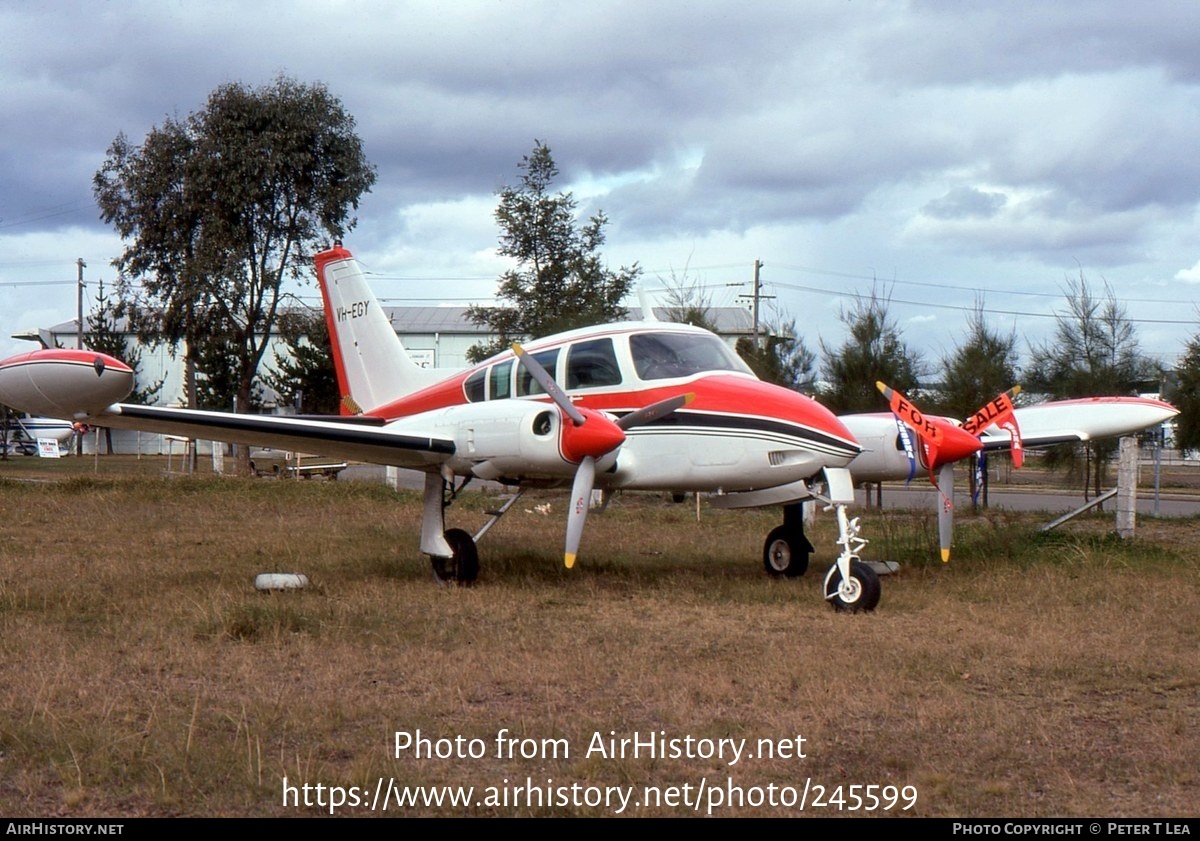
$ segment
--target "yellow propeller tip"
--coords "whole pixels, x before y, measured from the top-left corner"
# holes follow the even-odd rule
[[[573,567],[576,559],[576,555],[567,553],[564,557],[564,561],[565,567],[569,569]]]
[[[943,563],[948,563],[950,559],[950,549],[944,547],[941,551],[941,558]]]

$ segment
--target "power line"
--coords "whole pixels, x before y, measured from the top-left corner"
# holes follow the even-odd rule
[[[816,268],[782,264],[772,264],[778,268],[826,276],[868,281],[885,285],[915,286],[956,291],[966,291],[982,294],[1019,295],[1030,297],[1061,298],[1063,293],[1042,292],[1007,289],[989,289],[982,287],[923,281],[909,281],[897,279],[885,279],[872,275],[856,274]],[[1121,303],[1141,303],[1167,305],[1182,304],[1194,305],[1197,300],[1130,298],[1122,296]]]
[[[77,202],[73,203],[65,203],[21,214],[11,220],[5,219],[0,221],[0,229],[19,226],[65,215],[73,214],[93,205],[89,202]]]
[[[977,307],[900,299],[888,296],[886,302],[928,308],[949,310],[961,312],[974,312]],[[841,290],[831,290],[803,285],[775,281],[770,285],[796,290],[845,298],[857,297],[858,293]],[[1000,309],[989,307],[983,307],[986,314],[1007,315],[1019,317],[1053,319],[1059,319],[1062,314],[1016,310]],[[1174,325],[1197,325],[1198,318],[1185,320],[1140,318],[1127,317],[1126,320],[1136,323]]]

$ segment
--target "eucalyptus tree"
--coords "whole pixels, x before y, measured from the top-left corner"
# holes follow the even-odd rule
[[[311,256],[320,246],[339,239],[357,223],[352,214],[375,180],[375,169],[366,159],[351,116],[323,84],[307,84],[282,76],[259,88],[231,82],[214,90],[201,110],[181,119],[169,118],[151,130],[139,145],[119,133],[92,183],[103,221],[112,225],[124,240],[124,250],[114,262],[136,291],[136,328],[141,339],[184,346],[189,372],[205,357],[222,370],[208,372],[210,378],[228,380],[240,407],[247,407],[288,280],[304,281],[311,275]],[[194,378],[189,376],[188,405],[196,405]]]

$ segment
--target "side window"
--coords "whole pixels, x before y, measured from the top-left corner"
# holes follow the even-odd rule
[[[485,379],[488,373],[487,369],[481,369],[471,374],[466,380],[464,384],[464,391],[468,402],[479,402],[484,400]]]
[[[519,366],[517,376],[517,396],[535,395],[545,393],[542,388],[533,378],[523,366]],[[556,365],[559,349],[556,348],[532,354],[533,358],[545,368],[552,378],[556,378]]]
[[[681,363],[672,341],[674,337],[668,334],[637,334],[630,337],[630,346],[633,357],[635,369],[639,377],[644,380],[661,379],[682,376],[688,373]]]
[[[511,373],[513,362],[510,361],[494,365],[490,370],[489,383],[489,399],[505,399],[511,397],[511,388],[512,384]]]
[[[577,343],[568,350],[566,368],[566,389],[574,389],[618,385],[622,382],[611,337]]]

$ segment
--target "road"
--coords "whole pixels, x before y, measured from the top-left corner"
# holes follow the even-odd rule
[[[989,503],[991,507],[1020,511],[1044,511],[1054,514],[1064,513],[1080,507],[1086,502],[1079,491],[1026,490],[992,488],[989,492]],[[1137,513],[1143,516],[1183,517],[1200,514],[1200,496],[1162,493],[1156,503],[1153,488],[1138,488]],[[915,479],[910,487],[884,485],[883,502],[885,508],[935,508],[938,491],[927,482],[918,483]],[[955,506],[960,510],[969,511],[971,502],[968,494],[959,492],[955,496]],[[1116,498],[1104,502],[1104,511],[1115,511]],[[859,502],[866,501],[863,492],[859,491]]]

